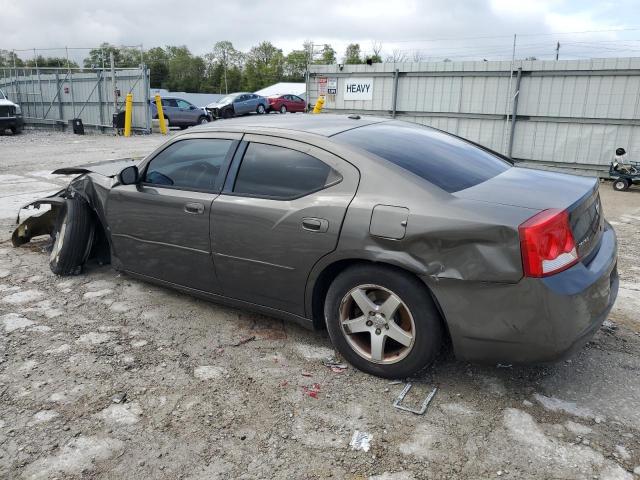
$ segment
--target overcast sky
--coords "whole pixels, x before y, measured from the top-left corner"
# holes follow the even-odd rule
[[[556,41],[561,42],[561,57],[640,56],[640,11],[637,0],[541,0],[528,2],[516,0],[315,0],[230,0],[224,1],[166,0],[0,0],[0,48],[12,50],[51,47],[90,47],[105,42],[122,45],[143,44],[145,48],[167,45],[187,45],[195,54],[205,54],[217,40],[231,40],[238,49],[245,50],[263,40],[269,40],[286,52],[300,47],[304,40],[332,44],[341,58],[348,43],[359,42],[365,52],[371,51],[373,41],[382,42],[383,57],[395,50],[411,56],[416,50],[429,59],[448,57],[454,59],[481,58],[499,59],[510,58],[513,33],[518,33],[518,57],[533,56],[551,58]],[[624,30],[616,32],[597,32],[565,35],[560,32],[578,32],[611,29]],[[87,51],[71,51],[74,58],[82,57]],[[48,53],[52,55],[64,55],[62,50]],[[19,54],[28,59],[29,52]]]

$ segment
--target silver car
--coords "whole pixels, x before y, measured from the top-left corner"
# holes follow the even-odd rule
[[[50,259],[51,270],[62,275],[77,273],[92,255],[142,280],[166,285],[203,298],[292,320],[310,328],[327,328],[333,344],[349,362],[368,373],[393,378],[407,377],[429,364],[444,343],[450,343],[459,359],[499,362],[533,362],[557,360],[585,344],[603,322],[615,301],[618,287],[616,234],[604,219],[596,179],[518,168],[498,154],[447,133],[418,125],[381,118],[329,115],[247,117],[196,128],[174,137],[140,162],[125,160],[61,169],[53,173],[80,175],[64,190],[32,205],[52,204],[50,212],[26,220],[13,234],[13,245],[22,245],[35,235],[50,234],[54,239]]]
[[[213,118],[229,118],[252,113],[263,114],[269,111],[270,106],[267,98],[253,93],[244,92],[230,94],[215,102],[206,106],[207,110]]]
[[[185,129],[191,126],[208,123],[212,119],[206,109],[198,107],[183,99],[175,97],[162,97],[161,101],[163,109],[163,114],[169,127],[178,127]],[[150,100],[151,118],[158,119],[158,112],[155,100]]]

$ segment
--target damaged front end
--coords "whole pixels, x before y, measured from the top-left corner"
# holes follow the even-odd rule
[[[21,207],[20,211],[16,220],[18,226],[14,231],[12,235],[12,243],[14,247],[18,247],[31,241],[31,239],[38,236],[47,235],[54,236],[56,226],[60,211],[64,208],[66,200],[67,188],[47,197],[42,198]],[[44,205],[50,205],[49,209],[41,213],[27,217],[24,221],[20,222],[20,213],[26,209],[39,209]]]
[[[114,183],[114,175],[108,175],[104,164],[97,164],[90,170],[85,167],[55,170],[53,174],[80,174],[72,179],[66,188],[46,197],[34,201],[21,208],[16,222],[18,225],[12,235],[12,243],[15,248],[27,243],[37,236],[50,235],[53,245],[60,226],[60,221],[67,208],[68,202],[72,200],[85,202],[89,207],[94,233],[88,241],[86,248],[89,253],[85,260],[94,259],[100,264],[110,263],[111,255],[110,241],[104,213],[107,195]],[[45,211],[30,215],[21,221],[22,216],[24,210],[30,213],[33,209]],[[117,165],[112,160],[108,166],[116,172],[123,161],[119,161]],[[101,167],[104,171],[98,171]]]

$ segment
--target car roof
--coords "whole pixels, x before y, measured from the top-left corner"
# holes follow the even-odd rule
[[[288,115],[251,115],[244,117],[217,121],[204,125],[196,127],[199,131],[222,131],[229,130],[249,132],[253,129],[271,129],[286,130],[294,132],[304,132],[329,137],[350,129],[361,127],[390,120],[391,119],[371,116],[327,114],[292,114]]]

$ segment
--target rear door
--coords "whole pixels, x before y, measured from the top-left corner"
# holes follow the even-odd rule
[[[245,135],[243,143],[236,154],[222,193],[212,204],[212,231],[214,258],[224,294],[230,297],[282,310],[300,315],[304,315],[304,292],[308,275],[314,264],[322,257],[336,248],[345,212],[356,191],[359,178],[359,171],[347,162],[317,147],[291,140],[255,135]]]
[[[120,185],[111,189],[107,201],[106,215],[110,229],[114,252],[125,270],[207,292],[220,292],[220,287],[215,274],[210,241],[210,217],[211,205],[221,189],[225,173],[242,134],[199,134],[182,137],[159,152],[141,168],[142,182],[138,185]]]

